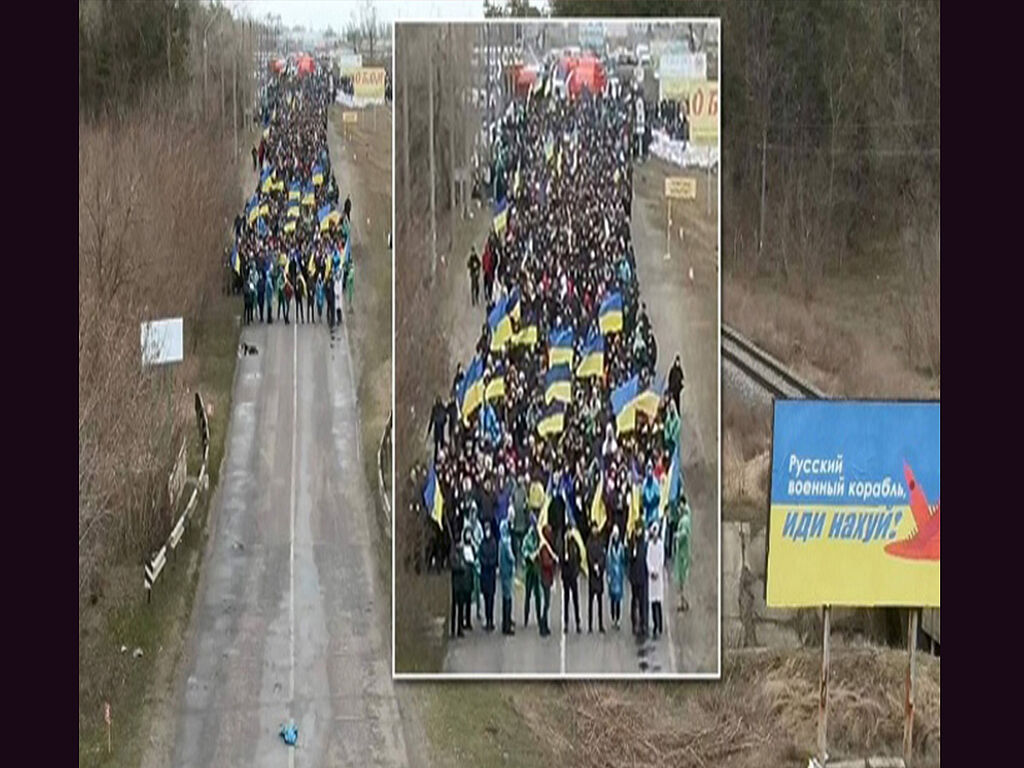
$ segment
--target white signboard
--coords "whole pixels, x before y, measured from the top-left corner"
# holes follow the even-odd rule
[[[183,318],[178,318],[167,319],[141,323],[141,341],[142,365],[156,365],[181,362],[183,358]]]
[[[659,63],[659,79],[671,78],[707,80],[706,69],[707,71],[706,53],[666,53],[661,56]]]

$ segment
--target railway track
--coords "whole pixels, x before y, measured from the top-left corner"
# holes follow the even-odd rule
[[[827,399],[825,394],[793,373],[780,362],[734,329],[724,324],[721,328],[721,347],[723,359],[729,361],[758,386],[771,394],[774,398],[787,399]]]

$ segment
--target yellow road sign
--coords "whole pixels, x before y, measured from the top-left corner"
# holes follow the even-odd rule
[[[342,119],[343,123],[357,123],[358,117],[358,113],[351,111],[345,111],[342,115]]]
[[[692,200],[696,200],[697,188],[696,179],[693,177],[667,177],[665,180],[665,198],[671,198]]]

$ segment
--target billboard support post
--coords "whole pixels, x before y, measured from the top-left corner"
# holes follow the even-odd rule
[[[670,252],[671,230],[671,226],[672,222],[671,217],[671,203],[672,197],[667,197],[667,216],[666,239],[666,248],[665,261],[670,260],[671,256]]]
[[[910,768],[912,753],[912,735],[915,706],[914,693],[916,673],[915,658],[919,612],[916,608],[909,611],[908,632],[908,661],[906,681],[905,717],[903,747],[903,755],[905,766]]]
[[[819,762],[821,766],[825,766],[827,759],[827,722],[828,690],[830,659],[829,645],[830,639],[830,621],[831,609],[830,605],[823,605],[823,629],[822,666],[818,714],[818,726],[817,739]]]

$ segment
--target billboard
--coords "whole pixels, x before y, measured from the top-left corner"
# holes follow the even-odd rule
[[[143,366],[152,365],[159,365],[183,361],[183,318],[174,318],[140,323],[142,362]]]
[[[819,401],[780,401],[775,402],[767,549],[766,603],[772,607],[836,605],[859,606],[939,606],[940,586],[940,419],[938,402]]]
[[[361,67],[353,72],[352,76],[354,96],[356,100],[364,102],[374,102],[383,103],[385,95],[385,84],[386,72],[384,68],[371,68]]]

